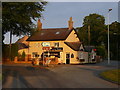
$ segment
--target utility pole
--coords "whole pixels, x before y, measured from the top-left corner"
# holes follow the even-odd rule
[[[90,61],[90,25],[88,25],[88,51],[89,49],[88,54],[88,64]]]

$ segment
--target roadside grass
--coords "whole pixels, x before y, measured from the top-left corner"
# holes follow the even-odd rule
[[[100,74],[101,77],[106,80],[113,82],[113,83],[120,84],[120,69],[115,69],[111,70],[108,70],[101,73]]]

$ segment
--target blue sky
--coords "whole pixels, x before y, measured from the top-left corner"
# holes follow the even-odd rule
[[[111,8],[113,9],[110,14],[110,23],[116,21],[118,21],[118,3],[116,2],[49,2],[46,7],[44,12],[43,13],[43,18],[42,16],[41,21],[43,24],[43,28],[61,28],[68,27],[68,23],[69,17],[73,16],[74,25],[75,29],[77,27],[81,27],[83,22],[84,17],[90,15],[88,14],[96,13],[104,16],[106,20],[106,25],[107,23],[107,17],[108,9]],[[9,34],[8,32],[5,36],[5,40],[4,41],[5,43],[9,43]],[[13,43],[19,38],[14,36],[13,39]],[[34,22],[35,24],[37,23],[35,22]]]

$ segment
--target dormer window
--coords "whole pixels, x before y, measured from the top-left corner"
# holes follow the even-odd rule
[[[60,32],[56,32],[56,34],[60,34]]]

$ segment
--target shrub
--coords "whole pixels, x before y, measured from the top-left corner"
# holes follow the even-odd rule
[[[107,52],[105,48],[105,46],[101,45],[96,47],[97,51],[96,50],[97,55],[102,56],[104,59],[107,55]]]
[[[10,60],[14,60],[14,57],[18,56],[18,44],[15,43],[11,45],[11,56],[10,53],[10,45],[8,44],[3,44],[2,47],[2,57],[6,59],[9,58]]]
[[[22,60],[24,60],[26,55],[24,51],[23,51],[21,56]]]

